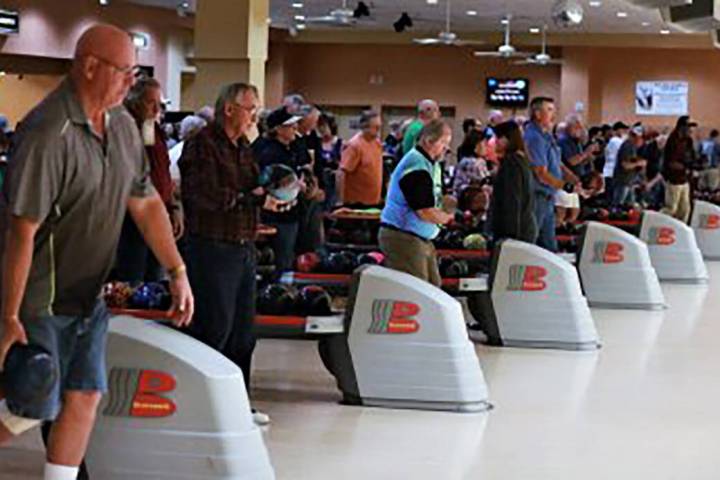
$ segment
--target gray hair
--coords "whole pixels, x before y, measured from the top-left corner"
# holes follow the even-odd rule
[[[126,108],[137,121],[143,121],[143,104],[145,96],[149,90],[156,89],[161,89],[161,85],[156,79],[149,77],[142,77],[137,80],[129,91],[124,101],[124,104]]]
[[[258,91],[256,87],[250,84],[244,83],[233,83],[223,86],[221,89],[215,104],[215,120],[219,125],[224,126],[225,122],[225,116],[224,111],[227,104],[235,101],[239,94],[251,91],[258,97]]]
[[[366,110],[361,113],[359,120],[359,127],[362,129],[367,128],[372,120],[381,116],[378,112],[371,110]]]
[[[418,136],[418,143],[436,144],[446,133],[453,131],[447,122],[437,119],[429,122],[423,127]]]
[[[583,122],[581,116],[575,113],[573,113],[568,115],[565,119],[565,123],[567,127],[569,127],[577,125],[582,125]]]
[[[206,126],[207,122],[202,118],[195,115],[191,115],[186,117],[181,121],[179,131],[179,135],[181,140],[186,140],[196,134]]]

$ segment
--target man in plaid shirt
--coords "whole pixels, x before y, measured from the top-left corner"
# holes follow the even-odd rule
[[[246,136],[253,125],[257,122],[258,94],[254,86],[235,82],[222,88],[215,107],[215,120],[185,144],[179,163],[182,178],[181,189],[188,236],[188,271],[191,284],[197,289],[196,322],[190,332],[194,337],[223,354],[242,369],[247,389],[250,385],[251,361],[256,341],[252,329],[255,312],[256,284],[256,262],[254,242],[257,236],[259,209],[264,203],[264,191],[259,186],[259,170]],[[266,415],[255,412],[256,423],[264,424],[269,421]]]

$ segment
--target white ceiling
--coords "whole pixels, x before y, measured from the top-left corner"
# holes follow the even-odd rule
[[[601,0],[601,7],[589,7],[590,0],[577,0],[585,9],[585,20],[579,28],[565,29],[553,25],[550,12],[555,0],[450,0],[452,9],[452,30],[462,32],[483,32],[500,30],[500,18],[509,13],[513,15],[513,31],[526,31],[532,26],[548,25],[551,31],[598,33],[658,33],[664,26],[658,11],[639,8],[622,0]],[[407,12],[415,21],[414,31],[439,31],[444,28],[446,0],[438,0],[436,5],[427,4],[427,0],[364,0],[370,7],[374,20],[362,23],[361,28],[392,30],[392,24],[403,12]],[[307,17],[325,15],[331,10],[342,6],[342,0],[271,0],[271,11],[272,25],[285,28],[292,22],[295,15],[301,14]],[[124,0],[141,4],[175,8],[181,0]],[[301,10],[291,6],[295,1],[305,4]],[[358,0],[347,0],[350,8],[355,8]],[[617,18],[619,10],[629,14],[626,18]],[[476,10],[478,16],[468,16],[467,10]],[[196,0],[189,0],[193,9]],[[308,28],[321,28],[309,25]]]

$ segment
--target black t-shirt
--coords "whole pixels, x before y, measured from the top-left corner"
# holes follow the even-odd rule
[[[618,152],[614,175],[614,182],[624,185],[630,185],[637,177],[637,169],[632,169],[628,170],[624,168],[623,164],[633,160],[638,156],[636,147],[631,139],[627,139],[622,144]]]
[[[645,144],[638,152],[639,156],[647,160],[646,177],[649,181],[653,179],[660,173],[662,166],[662,152],[657,143],[657,141],[652,141]]]
[[[434,189],[432,177],[427,171],[418,170],[406,174],[399,182],[400,188],[410,208],[415,211],[435,207]]]
[[[435,207],[434,181],[431,175],[426,171],[419,170],[408,173],[400,179],[399,185],[402,192],[411,209],[415,211]],[[434,164],[434,160],[419,146],[416,146],[416,150],[424,156],[429,161]]]

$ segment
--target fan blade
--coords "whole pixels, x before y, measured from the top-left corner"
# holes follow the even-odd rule
[[[477,57],[501,57],[500,53],[496,51],[476,51],[472,53],[474,54],[473,55]]]
[[[417,39],[413,39],[413,42],[420,45],[436,45],[442,43],[440,39],[436,38],[415,38]]]
[[[453,43],[457,46],[478,46],[487,45],[487,42],[482,41],[478,40],[466,40],[458,39]]]

